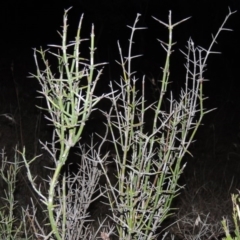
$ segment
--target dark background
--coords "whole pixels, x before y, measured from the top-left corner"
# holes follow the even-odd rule
[[[183,66],[185,61],[179,49],[184,49],[188,39],[192,38],[195,44],[207,48],[211,41],[211,34],[215,34],[228,12],[228,6],[232,11],[239,10],[240,2],[236,0],[221,1],[213,0],[190,1],[186,0],[179,1],[147,0],[124,0],[106,1],[95,0],[57,1],[53,0],[45,1],[21,1],[0,1],[0,31],[1,35],[0,42],[0,78],[1,86],[5,93],[16,88],[13,82],[11,68],[14,64],[14,79],[22,93],[26,97],[35,97],[38,84],[36,80],[26,78],[30,73],[36,71],[33,59],[33,49],[42,46],[45,50],[48,44],[60,44],[61,40],[56,31],[61,31],[63,13],[66,8],[73,7],[69,12],[69,40],[74,38],[80,15],[84,13],[82,37],[89,38],[92,24],[95,24],[96,44],[97,48],[96,57],[96,62],[109,62],[101,79],[100,90],[106,91],[109,79],[115,80],[119,79],[120,68],[114,61],[119,58],[117,46],[118,39],[126,55],[130,30],[126,25],[132,25],[138,12],[142,14],[138,26],[148,27],[147,30],[138,31],[135,36],[134,50],[136,54],[144,54],[141,58],[134,61],[134,69],[141,75],[146,74],[147,78],[159,79],[161,75],[160,67],[164,64],[165,54],[158,43],[157,38],[165,41],[169,38],[167,29],[151,18],[153,16],[167,23],[170,9],[172,12],[173,22],[179,21],[191,15],[191,19],[175,28],[173,34],[173,40],[178,42],[171,60],[171,80],[173,89],[179,89],[184,85],[185,70]],[[233,32],[222,32],[217,40],[218,44],[214,46],[213,51],[220,51],[222,55],[210,55],[205,77],[211,80],[204,85],[205,94],[210,99],[205,103],[208,110],[217,106],[218,110],[206,116],[204,122],[210,126],[214,125],[214,129],[218,128],[218,134],[224,134],[223,139],[227,140],[227,144],[232,141],[229,136],[238,132],[240,98],[239,94],[238,73],[240,49],[239,44],[240,16],[237,12],[228,21],[226,27],[233,29]],[[82,50],[84,56],[88,57],[89,51],[87,44]],[[14,100],[9,97],[7,99],[3,98],[5,105]]]
[[[228,6],[233,11],[239,9],[240,4],[238,0],[218,1],[193,1],[133,0],[101,1],[97,0],[55,1],[27,1],[1,1],[0,6],[0,54],[1,62],[6,68],[9,61],[20,62],[25,73],[35,71],[32,48],[47,47],[47,44],[61,43],[57,31],[61,31],[63,10],[73,6],[69,13],[69,40],[74,38],[76,26],[82,13],[85,13],[82,37],[89,38],[91,24],[95,23],[96,43],[98,48],[96,60],[100,62],[106,61],[111,63],[109,68],[105,72],[104,78],[116,78],[115,73],[118,68],[114,62],[118,57],[117,40],[120,40],[121,45],[126,51],[130,31],[125,25],[132,25],[137,13],[142,13],[139,25],[149,28],[137,33],[135,38],[136,44],[134,48],[137,54],[144,54],[144,57],[136,62],[136,70],[155,78],[159,77],[159,67],[163,65],[164,54],[156,39],[167,40],[167,29],[160,25],[151,18],[153,16],[167,23],[169,10],[172,10],[173,22],[179,21],[191,15],[191,19],[175,28],[173,36],[178,43],[175,48],[176,52],[172,59],[172,79],[177,85],[184,78],[183,57],[177,49],[183,49],[189,37],[193,38],[195,44],[207,48],[211,40],[211,35],[216,32],[228,12]],[[218,39],[218,45],[213,49],[222,52],[221,56],[210,55],[208,71],[206,75],[211,81],[205,88],[206,94],[217,101],[226,102],[225,96],[229,100],[237,97],[237,72],[239,51],[239,12],[231,17],[226,26],[235,32],[223,32]],[[86,46],[84,54],[89,54]]]
[[[176,28],[173,33],[173,40],[177,42],[171,62],[171,80],[173,89],[180,89],[184,82],[184,58],[178,49],[183,49],[190,36],[197,45],[207,48],[212,40],[211,35],[216,33],[229,11],[228,6],[233,11],[240,10],[240,0],[227,0],[223,1],[215,0],[95,0],[74,0],[70,1],[56,0],[26,1],[28,0],[14,1],[0,0],[0,114],[8,113],[16,119],[16,124],[11,124],[1,114],[0,123],[0,147],[5,146],[10,153],[16,143],[27,145],[31,156],[36,153],[38,139],[47,139],[50,131],[39,119],[39,114],[34,105],[38,103],[36,99],[38,86],[37,80],[27,78],[30,72],[36,72],[32,48],[47,48],[47,44],[59,44],[61,40],[56,32],[61,30],[63,13],[65,8],[73,7],[69,12],[69,39],[73,40],[80,16],[84,13],[82,38],[89,38],[92,22],[95,26],[96,43],[97,49],[96,62],[109,62],[102,76],[99,91],[106,91],[109,79],[118,81],[120,70],[114,60],[119,59],[117,45],[117,39],[121,43],[124,53],[126,53],[130,31],[125,25],[132,26],[137,14],[142,13],[138,26],[146,27],[149,29],[136,33],[134,51],[138,54],[145,54],[142,58],[135,61],[134,67],[141,77],[145,73],[147,77],[158,79],[161,73],[160,68],[164,64],[165,55],[156,39],[158,38],[164,41],[168,39],[168,30],[151,18],[153,16],[167,23],[170,9],[172,12],[173,22],[179,21],[187,17],[192,16],[189,20]],[[223,193],[227,193],[226,199],[230,199],[229,193],[239,187],[240,159],[240,89],[239,85],[240,27],[240,16],[238,11],[228,21],[226,27],[233,29],[233,32],[222,32],[213,50],[220,51],[222,55],[210,55],[205,77],[211,81],[205,83],[204,88],[205,95],[209,97],[205,104],[207,109],[218,108],[214,112],[210,113],[205,117],[196,137],[197,141],[190,147],[194,158],[185,157],[189,160],[182,182],[187,184],[185,193],[182,198],[187,212],[190,205],[187,201],[189,194],[194,196],[198,192],[199,199],[198,203],[205,210],[210,210],[206,203],[212,202],[212,207],[219,213],[219,209],[214,208],[218,203],[216,199],[223,199]],[[88,127],[93,133],[98,122],[93,122]],[[87,57],[89,53],[88,46],[81,51]],[[204,197],[212,195],[217,197],[210,200]],[[42,161],[41,165],[48,164]],[[34,147],[30,146],[34,143]]]

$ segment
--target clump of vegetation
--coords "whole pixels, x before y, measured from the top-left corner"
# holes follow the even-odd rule
[[[138,14],[132,27],[127,57],[123,56],[121,46],[118,42],[120,58],[119,64],[122,70],[122,75],[118,81],[114,82],[110,81],[109,92],[100,96],[96,95],[95,91],[105,64],[94,63],[95,44],[94,29],[92,26],[90,44],[90,58],[84,58],[81,54],[80,47],[82,42],[81,33],[83,17],[81,17],[74,42],[68,42],[67,37],[68,28],[67,21],[68,10],[64,12],[63,29],[61,35],[62,45],[49,45],[58,51],[42,50],[34,50],[34,57],[38,73],[31,75],[37,79],[41,87],[40,95],[46,100],[45,117],[53,127],[52,142],[41,143],[43,148],[49,153],[53,162],[49,178],[45,180],[49,185],[46,193],[40,185],[36,184],[36,180],[31,171],[30,165],[38,156],[28,161],[24,149],[21,153],[27,171],[27,175],[33,189],[40,199],[46,209],[45,227],[41,225],[36,216],[37,207],[33,204],[24,214],[32,233],[28,239],[96,239],[99,235],[103,240],[107,240],[114,236],[121,240],[144,239],[156,239],[158,235],[157,231],[161,224],[173,213],[172,202],[182,187],[177,183],[185,167],[182,161],[190,146],[205,114],[211,111],[205,110],[203,88],[205,82],[204,73],[209,55],[213,53],[212,48],[221,31],[225,30],[224,25],[233,12],[229,13],[213,39],[208,49],[196,47],[191,38],[187,44],[187,50],[183,53],[186,59],[186,80],[178,98],[174,97],[169,88],[170,70],[170,62],[174,45],[172,37],[173,29],[187,19],[173,24],[170,11],[168,23],[153,18],[167,28],[169,34],[168,42],[158,40],[166,53],[165,64],[163,68],[162,77],[155,83],[159,90],[159,99],[155,102],[148,105],[145,96],[145,75],[140,79],[136,79],[136,74],[132,68],[132,63],[137,56],[132,56],[132,49],[134,45],[134,33],[143,28],[136,26],[140,17]],[[90,144],[83,145],[79,144],[85,125],[94,111],[100,111],[106,119],[104,135],[91,136]],[[109,217],[114,225],[106,225],[107,219],[102,220],[97,230],[91,227],[91,217],[89,213],[89,205],[101,197],[105,197],[111,213]],[[13,230],[14,218],[12,214],[15,203],[10,189],[6,198],[9,205],[9,218],[6,218],[5,210],[1,210],[1,218],[7,221],[1,220],[1,224],[6,224],[7,239],[16,239],[17,230]],[[77,145],[79,150],[79,168],[77,173],[69,176],[61,175],[62,170],[69,156],[70,150]],[[103,150],[107,142],[114,150],[113,159],[116,170],[115,174],[116,182],[110,179],[108,173],[108,160],[110,153]],[[48,53],[58,60],[58,71],[54,73],[48,57]],[[110,103],[110,110],[98,109],[98,104],[103,98]],[[100,185],[99,181],[102,174],[106,179],[106,185]],[[14,172],[10,176],[16,176],[18,168],[14,169],[10,167]],[[16,178],[7,184],[14,186]],[[41,58],[41,64],[38,60],[37,53]],[[138,89],[138,81],[142,87]],[[2,170],[2,178],[6,179]],[[39,66],[44,64],[44,70]]]
[[[225,216],[222,222],[222,224],[226,237],[222,239],[225,240],[239,240],[240,238],[240,210],[239,206],[240,200],[239,193],[237,194],[232,194],[233,212],[233,218],[234,228],[235,228],[232,232],[232,227],[230,227],[230,221]]]

